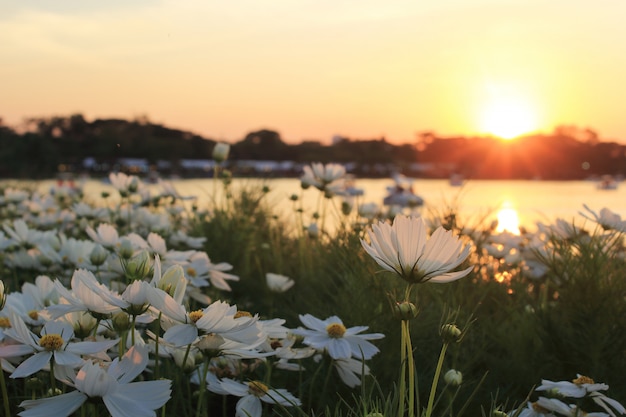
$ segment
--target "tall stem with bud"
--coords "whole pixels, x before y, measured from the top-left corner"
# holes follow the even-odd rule
[[[415,369],[412,344],[410,332],[410,320],[416,317],[418,312],[416,307],[410,300],[411,285],[408,285],[405,292],[404,301],[397,303],[393,306],[393,315],[401,320],[401,370],[399,386],[399,398],[398,417],[404,417],[405,405],[408,409],[408,417],[414,417],[416,408],[415,403]]]

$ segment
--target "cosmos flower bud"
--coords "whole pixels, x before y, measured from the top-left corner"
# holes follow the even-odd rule
[[[123,312],[119,312],[114,315],[111,320],[112,325],[115,331],[121,334],[129,330],[130,328],[130,320],[128,314]]]
[[[84,339],[90,335],[98,324],[97,320],[88,312],[82,312],[76,320],[72,324],[76,337],[80,339]]]
[[[108,256],[108,251],[100,244],[96,244],[92,250],[90,254],[90,262],[95,266],[101,266],[106,260]]]
[[[346,216],[348,216],[351,212],[353,208],[353,202],[350,200],[345,199],[347,200],[342,201],[341,208],[342,214]]]
[[[151,266],[150,257],[147,251],[143,250],[136,255],[131,258],[125,265],[125,273],[127,278],[131,280],[140,280],[146,277],[150,274],[151,270]]]
[[[217,334],[211,333],[201,337],[196,346],[203,354],[209,357],[214,357],[219,355],[221,348],[225,342],[224,338]]]
[[[409,320],[415,318],[418,314],[418,310],[416,306],[412,303],[407,301],[402,302],[394,304],[392,313],[394,318],[401,320]]]
[[[226,143],[216,143],[215,147],[213,148],[212,157],[215,162],[220,163],[227,159],[229,154],[230,149],[230,145]]]
[[[445,342],[448,343],[455,342],[459,340],[462,334],[461,330],[457,326],[453,324],[444,324],[441,329],[441,335]]]
[[[444,374],[444,381],[449,385],[453,386],[457,386],[461,385],[463,377],[462,378],[462,373],[456,370],[452,369],[451,369]]]
[[[122,239],[121,243],[118,249],[118,254],[120,258],[128,260],[129,259],[133,256],[134,250],[134,249],[131,242],[127,239]]]

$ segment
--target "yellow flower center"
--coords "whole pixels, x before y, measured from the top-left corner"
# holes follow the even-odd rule
[[[28,316],[33,320],[38,320],[38,312],[36,310],[32,310],[28,312]]]
[[[244,311],[237,311],[234,316],[235,319],[242,317],[252,317],[252,315],[250,312]]]
[[[58,334],[47,334],[42,336],[39,342],[40,346],[44,348],[44,349],[48,351],[52,351],[57,350],[63,346],[64,342],[63,338]]]
[[[193,323],[196,323],[203,315],[203,314],[202,310],[195,310],[197,311],[190,312],[189,315],[190,318]]]
[[[577,385],[590,384],[594,384],[594,380],[586,376],[580,375],[582,376],[580,376],[572,381],[573,383]]]
[[[250,381],[252,382],[248,382],[249,390],[249,392],[253,395],[257,397],[261,397],[267,394],[268,390],[268,387],[264,384],[258,381]]]
[[[197,272],[194,268],[190,267],[188,267],[187,270],[187,274],[192,277],[193,277],[197,276]]]
[[[0,327],[5,328],[10,328],[11,326],[9,319],[6,317],[0,317]]]
[[[346,331],[346,327],[343,325],[339,323],[332,323],[332,324],[327,325],[326,330],[329,336],[333,338],[342,338]]]

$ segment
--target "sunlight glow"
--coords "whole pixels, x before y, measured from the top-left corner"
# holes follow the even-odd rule
[[[519,217],[517,211],[508,204],[505,203],[502,208],[498,211],[497,216],[498,225],[496,231],[501,233],[507,231],[513,234],[518,235],[520,234],[519,223]]]
[[[480,124],[482,131],[506,140],[512,139],[524,134],[532,132],[538,128],[538,122],[536,113],[533,107],[528,100],[524,98],[523,94],[514,91],[509,88],[505,90],[492,88],[489,98],[482,110]]]

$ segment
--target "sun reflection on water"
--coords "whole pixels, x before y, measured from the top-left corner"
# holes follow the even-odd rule
[[[502,204],[502,206],[497,214],[497,218],[498,224],[496,231],[501,233],[506,231],[513,234],[518,235],[520,234],[519,223],[519,218],[517,210],[514,208],[510,202],[507,201]]]

